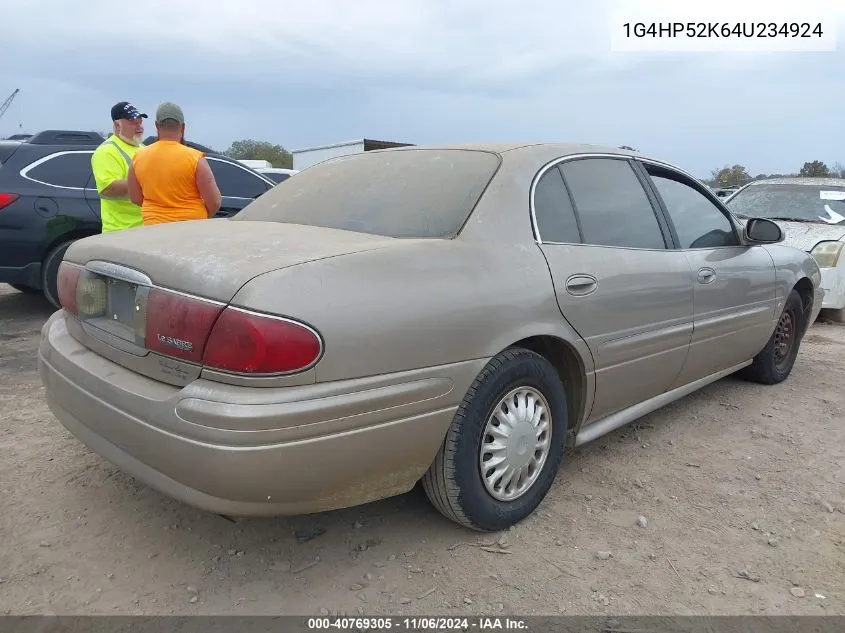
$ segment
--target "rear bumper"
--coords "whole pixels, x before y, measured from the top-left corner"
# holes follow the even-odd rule
[[[142,377],[88,350],[69,335],[62,312],[56,312],[44,326],[37,361],[49,407],[60,422],[82,443],[132,476],[167,495],[195,507],[222,514],[249,516],[304,514],[357,505],[409,491],[427,469],[441,443],[466,388],[480,368],[475,362],[395,376],[339,383],[275,389],[235,387],[199,380],[181,389]]]
[[[36,289],[41,289],[41,263],[34,262],[22,267],[4,267],[0,266],[0,283],[20,285],[27,286]]]
[[[821,287],[824,291],[824,297],[821,306],[824,309],[838,309],[845,308],[845,269],[838,267],[833,268],[821,268]]]

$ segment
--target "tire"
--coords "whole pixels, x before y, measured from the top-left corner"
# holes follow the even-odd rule
[[[437,510],[452,521],[471,529],[482,532],[503,530],[519,522],[531,514],[542,501],[553,483],[563,457],[568,429],[567,394],[555,368],[542,356],[526,349],[512,348],[502,352],[489,361],[469,389],[457,411],[438,454],[422,479],[423,488],[428,498]],[[508,396],[519,398],[518,390],[531,390],[545,411],[547,450],[532,482],[516,499],[496,499],[485,485],[480,464],[482,440],[493,438],[485,429],[494,416],[494,409]],[[532,441],[531,429],[524,420],[517,428],[518,436]],[[524,444],[516,459],[530,459]],[[518,447],[515,441],[512,450]]]
[[[803,307],[803,302],[797,291],[792,290],[787,298],[783,311],[776,327],[765,347],[754,359],[751,365],[742,370],[741,375],[746,379],[763,384],[770,385],[779,383],[787,379],[791,372],[800,347],[801,340],[805,331],[805,313]]]
[[[8,284],[13,288],[18,291],[25,294],[40,294],[40,290],[33,288],[29,286],[17,284]]]
[[[45,258],[42,265],[42,291],[45,297],[56,309],[60,309],[61,307],[58,297],[57,280],[58,270],[65,253],[74,240],[69,240],[59,244],[50,251]]]

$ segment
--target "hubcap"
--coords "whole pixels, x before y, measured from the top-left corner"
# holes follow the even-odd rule
[[[774,342],[774,355],[775,363],[779,365],[785,361],[788,357],[794,340],[795,329],[794,320],[791,312],[784,312],[779,321],[775,331]]]
[[[480,471],[485,487],[491,496],[500,501],[512,501],[523,495],[534,483],[542,470],[549,453],[551,435],[550,408],[544,397],[533,388],[523,387],[512,390],[499,401],[488,420],[482,436],[479,459]]]

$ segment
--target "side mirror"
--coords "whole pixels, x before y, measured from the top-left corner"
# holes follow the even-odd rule
[[[774,221],[763,218],[751,218],[747,220],[745,228],[745,235],[747,240],[754,243],[771,244],[782,242],[784,238],[783,232],[780,226]]]

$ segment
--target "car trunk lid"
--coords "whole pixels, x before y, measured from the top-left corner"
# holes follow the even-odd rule
[[[260,222],[233,222],[221,219],[146,227],[96,236],[75,242],[68,250],[58,288],[62,305],[76,318],[68,319],[70,332],[85,346],[119,364],[154,379],[182,386],[197,378],[202,370],[203,348],[215,322],[237,291],[252,278],[272,271],[320,259],[386,247],[397,241],[392,238],[308,226]]]
[[[235,222],[225,219],[212,219],[150,226],[108,233],[74,242],[63,259],[83,266],[92,261],[108,262],[139,271],[148,277],[154,285],[177,290],[213,300],[228,302],[241,286],[257,275],[319,259],[384,247],[396,241],[392,238],[310,226],[261,222]]]

